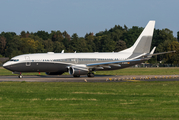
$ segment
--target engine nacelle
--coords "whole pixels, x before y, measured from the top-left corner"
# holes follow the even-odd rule
[[[46,72],[47,75],[59,75],[63,74],[63,72]]]
[[[71,66],[69,69],[69,74],[73,75],[74,76],[87,75],[89,70],[88,69],[87,67],[86,69],[86,65],[77,65],[75,66]]]

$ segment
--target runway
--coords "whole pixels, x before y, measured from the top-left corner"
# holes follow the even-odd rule
[[[36,76],[23,76],[23,78],[18,78],[18,76],[0,76],[0,82],[6,82],[10,81],[15,82],[20,82],[24,81],[29,82],[129,82],[146,81],[179,81],[179,75],[135,75],[125,76],[101,75],[97,75],[94,77],[90,78],[85,75],[80,77],[74,78],[73,76],[69,75],[62,75],[60,76],[56,75],[52,76],[44,75],[38,75]]]

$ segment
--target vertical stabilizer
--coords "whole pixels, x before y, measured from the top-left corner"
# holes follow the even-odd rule
[[[130,47],[130,48],[123,51],[122,52],[138,53],[140,54],[143,53],[149,53],[150,51],[151,44],[154,30],[155,25],[155,21],[149,21],[148,23],[138,38],[132,47]]]

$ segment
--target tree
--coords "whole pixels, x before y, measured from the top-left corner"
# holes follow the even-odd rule
[[[70,41],[71,39],[70,35],[69,35],[65,30],[62,34],[64,38],[65,38]]]
[[[176,41],[176,38],[173,36],[173,32],[166,28],[167,29],[158,30],[160,29],[154,30],[153,40],[152,43],[152,47],[156,46],[156,48],[159,44],[164,43],[164,41],[168,40],[171,41]]]
[[[88,33],[90,34],[86,34],[85,37],[85,39],[87,44],[86,48],[87,46],[88,51],[82,51],[85,52],[91,52],[95,51],[94,37],[94,34],[92,33]]]
[[[78,43],[80,47],[79,46],[78,52],[88,52],[89,51],[88,47],[89,49],[89,46],[85,39],[81,37],[80,37],[78,41],[80,42]],[[91,44],[90,43],[90,45],[91,45]]]
[[[57,41],[62,42],[63,38],[64,40],[63,34],[59,31],[51,31],[51,37],[52,41]]]
[[[21,37],[24,38],[26,38],[26,32],[24,31],[21,32]]]
[[[44,52],[40,50],[43,50],[43,45],[38,41],[33,40],[35,39],[27,38],[21,38],[20,41],[21,45],[20,43],[20,50],[21,50],[23,54],[30,53],[31,53]]]
[[[12,32],[2,32],[0,36],[2,36],[6,38],[6,45],[4,49],[5,49],[4,52],[3,56],[8,57],[9,57],[13,56],[13,52],[12,54],[13,50],[14,49],[18,46],[16,46],[16,41],[15,40],[17,37],[16,33]]]
[[[79,46],[79,42],[78,39],[79,39],[77,34],[75,33],[74,33],[71,38],[71,39],[68,51],[70,52],[79,51],[79,50],[81,46]]]
[[[115,50],[113,51],[118,52],[127,48],[126,43],[124,41],[120,40],[116,42],[115,49]]]
[[[129,31],[128,30],[128,28],[125,24],[124,27],[125,32]]]
[[[162,39],[167,40],[175,41],[176,39],[173,35],[173,31],[170,30],[166,28],[164,29],[162,29],[159,33],[159,35]]]
[[[170,45],[171,41],[169,40],[167,40],[159,44],[157,48],[156,49],[156,53],[163,52],[167,52],[167,47],[169,43]],[[164,55],[166,54],[161,54],[163,55],[158,55],[157,57],[157,61],[161,61],[166,62],[164,61],[166,56]]]
[[[102,48],[102,52],[110,52],[114,51],[115,47],[115,43],[112,39],[111,40],[109,36],[105,35],[104,35],[101,40]]]
[[[65,46],[66,50],[70,49],[69,48],[71,38],[69,34],[68,34],[65,30],[62,34],[64,38],[62,41],[64,46]]]
[[[50,39],[47,40],[46,39],[43,43],[45,51],[46,52],[53,52],[53,45],[54,45],[52,40]]]
[[[9,42],[11,42],[14,37],[15,35],[16,37],[16,33],[12,32],[5,32],[7,33],[3,32],[0,34],[0,36],[4,36],[6,39],[7,44]]]
[[[169,44],[171,44],[171,42],[176,41],[176,39],[173,35],[173,32],[166,28],[161,30],[158,29],[154,31],[154,35],[152,43],[152,47],[156,46],[157,47],[156,52],[161,52],[168,51],[167,47],[168,47]],[[157,61],[160,61],[165,60],[168,64],[169,62],[169,60],[166,61],[167,58],[166,57],[168,56],[164,55],[160,55],[158,56],[157,57]]]
[[[38,36],[44,40],[50,39],[49,38],[50,34],[49,36],[48,32],[43,31],[39,31],[36,33],[33,34],[37,36]]]
[[[0,36],[0,53],[3,54],[4,54],[5,50],[6,42],[6,38],[4,36]]]
[[[41,53],[45,52],[44,47],[44,46],[40,41],[36,41],[36,46],[37,44],[36,50],[35,48],[36,53]]]
[[[20,36],[16,35],[17,36],[14,36],[11,40],[7,42],[5,49],[5,56],[10,58],[18,55],[22,54],[21,49],[21,45],[20,47],[21,41],[20,40]]]
[[[123,35],[124,31],[125,33],[125,28],[124,30],[121,26],[117,25],[119,26],[115,25],[116,26],[109,30],[110,32],[111,40],[112,38],[115,42],[120,40],[120,39]]]
[[[101,42],[102,36],[96,36],[94,39],[94,45],[95,43],[94,51],[99,52],[100,52],[102,51],[102,47]]]
[[[123,36],[119,38],[127,43],[126,44],[126,45],[128,48],[132,46],[135,42],[143,30],[143,29],[141,26],[140,28],[136,26],[131,27],[133,28],[128,29],[128,31],[123,33]]]
[[[64,38],[62,42],[66,50],[70,49],[69,48],[70,42],[71,41],[66,38]]]
[[[53,51],[57,53],[59,53],[63,50],[65,50],[65,47],[62,42],[57,41],[53,43],[55,44],[52,46],[54,46],[54,50]]]
[[[176,51],[176,53],[168,54],[164,55],[166,56],[165,60],[167,63],[174,64],[179,64],[179,45],[178,41],[174,41],[169,44],[167,44],[167,49],[166,47],[167,51]]]

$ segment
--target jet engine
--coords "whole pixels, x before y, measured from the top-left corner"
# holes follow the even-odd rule
[[[69,67],[69,74],[73,75],[75,77],[80,77],[80,75],[87,75],[89,71],[87,67],[86,69],[86,65],[75,65],[77,66],[73,66]]]
[[[46,72],[47,75],[59,75],[63,74],[63,72]]]

